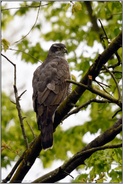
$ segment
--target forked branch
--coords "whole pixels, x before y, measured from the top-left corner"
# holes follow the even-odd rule
[[[26,146],[27,149],[28,147],[28,139],[27,139],[23,123],[24,117],[22,117],[22,115],[20,103],[19,100],[20,102],[20,97],[27,91],[25,90],[19,97],[18,92],[18,90],[16,84],[16,64],[15,64],[11,61],[10,60],[10,59],[1,53],[1,54],[9,63],[13,65],[14,69],[14,84],[13,84],[15,99],[15,103],[18,114],[20,125],[22,130],[22,134],[24,138]]]

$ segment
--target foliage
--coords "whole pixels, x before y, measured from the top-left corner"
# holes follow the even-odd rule
[[[9,5],[7,2],[2,4],[2,31],[10,31],[8,24],[14,22],[15,18],[27,17],[32,12],[37,15],[34,23],[32,21],[32,27],[28,28],[29,32],[17,39],[19,40],[12,45],[7,38],[2,38],[2,48],[6,53],[10,49],[15,50],[15,56],[19,55],[23,61],[32,63],[33,64],[38,62],[39,60],[43,61],[46,57],[47,51],[42,44],[44,41],[48,43],[59,42],[65,43],[69,53],[68,60],[71,70],[77,71],[81,79],[98,56],[119,33],[122,29],[122,4],[118,1],[107,2],[103,1],[99,2],[71,2],[30,2],[24,1],[19,3],[18,8],[13,11],[9,9]],[[54,145],[53,149],[46,151],[42,151],[40,156],[44,167],[49,167],[55,159],[65,161],[69,159],[68,152],[74,154],[83,148],[87,144],[83,140],[84,135],[88,132],[93,135],[100,130],[100,134],[107,129],[122,115],[120,111],[112,120],[112,116],[119,110],[119,107],[112,103],[94,103],[94,102],[80,110],[80,112],[89,109],[90,114],[89,115],[90,120],[81,125],[72,127],[67,130],[63,130],[59,125],[54,134]],[[102,150],[95,153],[88,159],[86,161],[86,166],[80,166],[77,170],[83,171],[83,174],[78,174],[78,177],[71,182],[102,182],[107,181],[108,177],[110,177],[110,182],[121,182],[121,148],[108,150]],[[10,101],[12,97],[8,97],[3,91],[2,96],[2,167],[5,167],[13,161],[18,159],[25,149],[25,145],[22,134],[15,105]],[[107,91],[111,95],[118,99],[119,96],[118,89],[115,82],[110,73],[103,69],[96,79],[100,84],[93,82],[94,88]],[[29,123],[33,130],[35,135],[39,134],[35,120],[35,114],[30,109],[26,112],[22,111],[23,116],[27,118],[24,121],[24,125],[29,144],[33,139],[33,135],[28,124]],[[86,91],[79,100],[76,105],[76,108],[94,98],[102,100],[102,98],[97,95],[90,92],[91,91]],[[111,70],[117,82],[120,91],[121,93],[121,62],[116,67],[112,67]],[[108,62],[107,67],[114,66],[118,61],[117,55],[113,55]],[[121,136],[117,136],[110,144],[116,144],[121,142]],[[31,38],[35,36],[38,32],[38,38],[35,43],[32,43]],[[120,58],[122,50],[120,48],[117,53]],[[106,34],[104,32],[99,21],[100,18]],[[45,23],[49,29],[43,30]],[[115,169],[111,169],[114,162],[116,165]],[[85,171],[88,170],[88,175]],[[75,87],[73,84],[73,90]],[[73,122],[69,122],[70,125]],[[79,81],[78,78],[75,80]]]

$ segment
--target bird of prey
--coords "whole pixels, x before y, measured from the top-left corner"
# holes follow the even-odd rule
[[[33,87],[33,97],[32,95],[33,101],[33,106],[34,110],[36,113],[37,119],[38,129],[41,130],[41,140],[42,148],[45,149],[52,147],[53,143],[53,121],[54,114],[57,108],[60,104],[68,95],[70,91],[70,86],[68,82],[66,82],[66,79],[70,79],[70,75],[69,66],[65,58],[65,53],[67,53],[67,50],[65,45],[61,43],[54,43],[50,48],[47,56],[45,60],[35,71],[33,75],[32,85]]]

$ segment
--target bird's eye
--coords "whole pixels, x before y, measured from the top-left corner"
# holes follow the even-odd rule
[[[58,46],[54,44],[51,48],[52,53],[53,52],[56,52],[57,51],[59,47]]]
[[[61,48],[59,46],[55,45],[54,45],[56,50],[61,50]]]

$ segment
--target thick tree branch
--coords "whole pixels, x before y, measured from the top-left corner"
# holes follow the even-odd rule
[[[42,148],[41,147],[41,136],[39,135],[38,137],[34,139],[34,140],[29,147],[25,152],[25,156],[23,160],[20,164],[11,180],[11,182],[21,182],[29,170],[32,166],[35,160],[39,154]],[[121,47],[122,43],[122,31],[112,42],[104,52],[98,57],[94,63],[89,69],[82,79],[81,79],[80,83],[87,85],[88,83],[88,76],[91,75],[93,79],[94,80],[98,75],[102,67],[117,50]],[[77,86],[75,89],[68,97],[60,106],[57,111],[55,116],[54,129],[59,125],[61,121],[65,116],[71,109],[73,106],[73,104],[75,104],[83,93],[84,93],[85,89],[84,87],[82,88],[81,86]],[[66,174],[65,175],[66,177]]]
[[[109,149],[122,147],[122,144],[114,145],[110,145],[102,146],[104,145],[115,138],[116,135],[121,132],[122,128],[122,119],[119,119],[113,126],[100,135],[91,142],[83,149],[79,152],[77,153],[71,158],[61,166],[45,175],[39,178],[32,182],[35,183],[53,183],[58,181],[64,178],[72,172],[77,167],[82,164],[84,164],[84,161],[88,158],[95,152],[99,150]]]
[[[10,183],[21,183],[21,182],[25,176],[26,174],[29,170],[35,161],[36,158],[38,157],[41,150],[42,149],[41,144],[41,135],[39,135],[39,136],[35,138],[31,144],[30,144],[28,149],[24,151],[26,152],[23,153],[24,156],[14,175],[13,177],[10,181]]]

